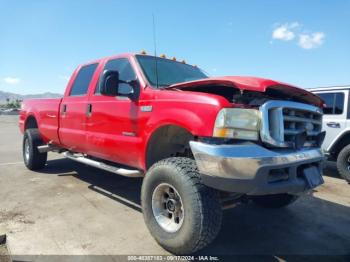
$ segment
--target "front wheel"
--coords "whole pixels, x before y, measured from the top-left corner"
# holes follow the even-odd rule
[[[298,196],[287,194],[275,194],[273,195],[272,195],[255,196],[251,198],[253,202],[259,206],[267,208],[281,208],[289,205],[297,200]]]
[[[338,155],[337,160],[337,167],[338,171],[343,178],[348,182],[350,183],[350,145],[347,145],[342,149]]]
[[[194,160],[188,158],[174,157],[160,161],[152,166],[147,173],[142,184],[141,199],[144,218],[146,224],[151,234],[160,245],[167,250],[177,255],[193,253],[203,248],[211,242],[217,235],[221,227],[222,211],[218,193],[217,191],[202,184],[199,173]]]
[[[37,170],[42,168],[45,166],[47,159],[47,153],[41,153],[39,152],[37,147],[44,144],[42,140],[38,129],[27,129],[24,134],[23,141],[22,149],[23,151],[23,157],[25,165],[28,169],[33,170]]]

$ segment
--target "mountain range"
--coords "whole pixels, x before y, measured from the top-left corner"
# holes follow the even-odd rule
[[[21,100],[35,98],[58,98],[64,96],[61,94],[47,92],[39,94],[33,94],[23,95],[9,92],[5,92],[0,90],[0,102],[1,104],[6,103],[7,99],[10,99],[10,101],[14,101],[18,99]]]

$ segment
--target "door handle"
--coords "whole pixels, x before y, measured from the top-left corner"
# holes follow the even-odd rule
[[[67,109],[67,105],[63,105],[62,107],[61,114],[64,115],[66,114]]]
[[[329,122],[325,124],[328,125],[326,126],[333,128],[340,128],[340,123],[334,122]]]
[[[87,107],[86,115],[89,117],[91,116],[92,112],[92,104],[88,104]]]

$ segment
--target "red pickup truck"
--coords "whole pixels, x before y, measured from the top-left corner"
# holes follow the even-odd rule
[[[20,129],[23,134],[23,155],[25,164],[31,171],[45,167],[49,150],[58,152],[70,159],[124,176],[144,176],[141,195],[141,200],[145,222],[155,240],[166,249],[176,254],[189,254],[203,248],[215,238],[221,227],[222,209],[243,200],[252,201],[261,206],[274,208],[283,207],[295,201],[297,197],[323,183],[322,168],[323,155],[320,149],[325,134],[321,130],[323,101],[317,96],[305,90],[277,81],[252,77],[209,77],[198,67],[163,57],[150,56],[143,54],[126,54],[100,59],[79,66],[72,75],[62,99],[36,99],[23,101],[19,123]]]

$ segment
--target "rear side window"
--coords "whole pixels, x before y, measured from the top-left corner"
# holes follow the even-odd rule
[[[128,59],[126,58],[121,58],[117,59],[109,60],[106,64],[103,71],[106,70],[114,70],[119,72],[119,76],[120,80],[127,81],[134,80],[136,79],[136,75]],[[119,89],[122,90],[125,88],[125,90],[129,90],[130,86],[127,85],[129,84],[120,83],[119,85]],[[95,89],[95,93],[99,94],[100,93],[99,86]]]
[[[344,93],[339,92],[335,92],[333,93],[318,93],[317,95],[319,96],[324,100],[326,105],[323,110],[324,114],[341,114],[343,113],[344,103]]]
[[[70,96],[81,96],[86,94],[91,80],[96,69],[98,64],[96,63],[97,64],[92,64],[84,66],[79,70],[78,74],[75,79],[70,92]]]

